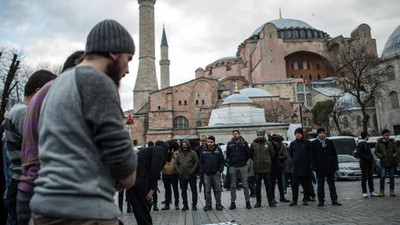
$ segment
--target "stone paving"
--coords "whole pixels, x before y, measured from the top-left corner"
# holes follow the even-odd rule
[[[204,203],[203,193],[199,193],[198,211],[189,210],[185,212],[179,211],[173,209],[165,211],[151,212],[154,224],[166,225],[170,224],[175,225],[219,224],[236,224],[247,225],[256,224],[275,225],[282,224],[297,225],[316,224],[320,225],[327,224],[339,224],[343,225],[352,224],[360,224],[364,225],[373,224],[385,225],[394,224],[400,225],[400,191],[397,191],[398,197],[388,197],[388,190],[385,198],[362,198],[360,181],[342,181],[336,182],[337,191],[339,196],[339,201],[344,205],[339,207],[331,205],[329,197],[325,200],[325,207],[317,207],[317,202],[310,202],[308,206],[302,206],[300,201],[298,206],[293,207],[289,207],[287,203],[278,203],[276,208],[271,208],[267,206],[265,192],[262,193],[263,197],[262,207],[257,209],[253,208],[249,210],[245,208],[243,190],[237,191],[236,210],[228,210],[230,203],[230,192],[225,190],[222,192],[222,203],[225,208],[223,211],[203,211]],[[136,223],[133,213],[126,214],[125,210],[120,219],[127,225],[135,225]],[[164,201],[163,184],[159,181],[159,187],[161,191],[159,194],[159,202]],[[378,190],[379,181],[376,177],[374,180],[376,190]],[[286,198],[291,199],[291,192],[289,187]],[[329,196],[329,191],[326,183],[326,196]],[[251,200],[252,207],[256,203],[253,197]],[[400,185],[400,178],[396,178],[397,185]],[[163,206],[160,202],[159,209]],[[213,208],[216,206],[213,200]],[[280,196],[277,191],[276,196]]]

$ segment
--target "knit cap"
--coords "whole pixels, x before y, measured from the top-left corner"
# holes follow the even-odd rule
[[[96,52],[101,52],[124,53],[129,53],[134,54],[135,50],[134,42],[131,36],[125,28],[115,20],[111,20],[107,19],[100,22],[94,26],[87,37],[85,53]]]

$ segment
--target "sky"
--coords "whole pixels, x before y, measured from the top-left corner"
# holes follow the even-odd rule
[[[385,44],[390,35],[400,23],[400,1],[396,0],[286,0],[157,0],[155,6],[155,44],[157,77],[159,81],[160,45],[163,25],[165,25],[169,48],[170,70],[170,85],[176,85],[194,79],[195,75],[194,71],[200,67],[204,68],[209,64],[220,58],[235,55],[238,45],[248,38],[260,25],[279,18],[279,8],[281,8],[283,18],[302,20],[317,29],[324,31],[332,37],[342,36],[349,37],[351,33],[359,24],[366,23],[371,27],[372,36],[377,42],[378,56],[382,53]],[[121,23],[129,32],[132,36],[138,49],[139,43],[139,6],[137,0],[34,0],[19,0],[15,1],[5,0],[0,0],[0,47],[16,48],[23,51],[25,63],[33,66],[43,64],[63,64],[66,58],[74,51],[84,49],[87,35],[93,26],[104,19],[114,19]],[[138,69],[138,51],[130,64],[130,73],[122,79],[120,87],[121,106],[124,110],[133,109],[133,90]]]

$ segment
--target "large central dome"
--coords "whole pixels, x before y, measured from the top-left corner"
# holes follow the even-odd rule
[[[388,40],[385,45],[384,49],[382,53],[382,57],[389,57],[400,53],[400,24],[393,32],[390,36]]]
[[[289,39],[304,39],[319,38],[328,39],[330,35],[313,27],[307,23],[303,21],[294,19],[284,19],[280,18],[282,19],[273,20],[266,23],[257,28],[250,37],[257,37],[265,25],[269,23],[274,24],[278,31],[278,38]]]

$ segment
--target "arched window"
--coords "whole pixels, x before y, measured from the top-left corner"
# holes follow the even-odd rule
[[[395,74],[393,66],[388,66],[386,69],[386,73],[388,77],[388,80],[394,80],[395,78]]]
[[[185,128],[189,127],[188,126],[188,122],[187,118],[186,118],[183,116],[177,116],[179,117],[175,117],[173,124],[173,127],[176,128],[180,129]]]
[[[299,78],[303,78],[302,79],[304,78],[302,74],[301,75],[300,73]]]
[[[348,128],[349,126],[349,122],[348,117],[344,117],[343,121],[344,127],[344,128]]]
[[[399,108],[399,101],[397,92],[393,91],[394,92],[391,92],[389,96],[392,107],[392,109],[396,109]]]
[[[361,120],[361,116],[358,115],[356,118],[357,123],[357,127],[361,127],[362,125]]]
[[[311,74],[309,74],[308,77],[309,80],[311,81],[313,78]]]
[[[321,80],[321,76],[322,75],[318,74],[317,79],[320,80]]]
[[[294,75],[291,75],[291,78],[294,78]]]
[[[234,93],[235,89],[235,86],[236,82],[235,81],[231,81],[231,93]]]
[[[302,57],[299,57],[298,60],[298,69],[303,69],[303,61]]]
[[[376,130],[378,127],[378,123],[377,116],[375,113],[373,116],[374,129]]]

